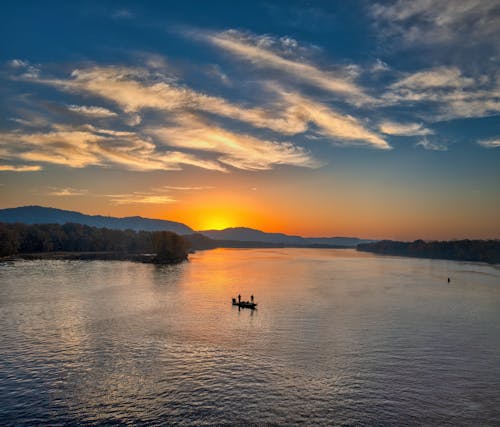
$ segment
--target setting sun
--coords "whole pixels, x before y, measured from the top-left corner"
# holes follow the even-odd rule
[[[203,225],[202,229],[207,230],[222,230],[226,228],[233,227],[235,226],[233,222],[228,218],[221,216],[214,216],[212,217],[206,217],[208,218],[202,220],[201,223]]]

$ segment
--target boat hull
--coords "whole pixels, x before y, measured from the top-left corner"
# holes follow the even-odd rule
[[[256,309],[257,305],[258,304],[254,303],[242,301],[243,302],[233,302],[232,305],[237,306],[240,308],[248,308],[253,310]]]

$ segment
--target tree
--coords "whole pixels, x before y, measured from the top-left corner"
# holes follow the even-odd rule
[[[174,261],[180,261],[187,258],[187,243],[185,239],[174,233],[166,231],[159,232],[154,232],[152,237],[153,239],[153,247],[156,254],[156,262],[161,263],[166,263]]]

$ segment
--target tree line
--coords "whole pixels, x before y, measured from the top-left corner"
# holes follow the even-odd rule
[[[500,240],[465,240],[443,241],[429,241],[417,240],[413,242],[402,242],[396,241],[384,240],[378,242],[362,244],[357,245],[357,250],[381,254],[438,259],[444,259],[470,261],[493,263],[500,263]]]
[[[175,233],[166,231],[158,231],[152,232],[101,228],[74,223],[58,224],[37,224],[31,225],[19,223],[0,223],[0,256],[4,257],[19,254],[49,252],[111,252],[127,254],[156,254],[156,261],[163,262],[186,259],[189,246],[188,241]]]

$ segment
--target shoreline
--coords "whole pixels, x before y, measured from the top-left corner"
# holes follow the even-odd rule
[[[20,260],[64,260],[69,261],[73,260],[82,261],[125,261],[136,262],[160,265],[164,265],[177,264],[188,260],[188,256],[181,258],[176,258],[172,259],[167,262],[161,262],[157,261],[156,254],[135,254],[115,252],[42,252],[38,253],[21,253],[0,258],[0,262],[6,262]]]

